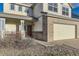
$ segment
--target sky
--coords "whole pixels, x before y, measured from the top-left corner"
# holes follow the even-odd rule
[[[79,7],[79,3],[72,3],[72,7],[75,8],[75,7]]]
[[[73,9],[72,10],[73,13],[77,15],[79,15],[79,3],[73,3],[72,6]]]

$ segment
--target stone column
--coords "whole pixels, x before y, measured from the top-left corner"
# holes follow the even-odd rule
[[[24,20],[21,20],[21,27],[20,25],[21,31],[21,37],[22,39],[25,38],[25,34],[24,25]]]
[[[5,18],[0,18],[0,33],[1,39],[3,39],[5,34]]]
[[[22,38],[20,36],[19,28],[19,24],[16,24],[16,38],[18,39]]]
[[[47,37],[48,39],[47,34],[48,36],[47,29],[48,31],[47,26],[47,12],[40,12],[42,13],[42,17],[43,25],[43,40],[47,42],[48,41]]]

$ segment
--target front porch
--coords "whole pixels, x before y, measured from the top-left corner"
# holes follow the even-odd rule
[[[1,34],[0,35],[1,39],[8,38],[18,38],[19,39],[24,38],[28,36],[32,36],[32,21],[19,19],[13,18],[0,18],[0,26],[1,24],[0,28],[0,32]]]

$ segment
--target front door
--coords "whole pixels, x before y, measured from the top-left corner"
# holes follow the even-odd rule
[[[28,34],[31,38],[32,34],[32,25],[27,25],[27,36]]]

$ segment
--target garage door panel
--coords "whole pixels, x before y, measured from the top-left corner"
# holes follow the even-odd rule
[[[59,24],[54,24],[54,40],[69,39],[75,38],[75,25],[71,25]]]

